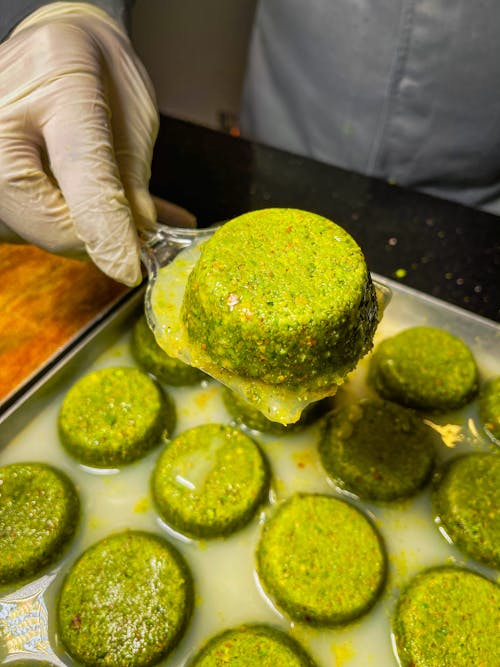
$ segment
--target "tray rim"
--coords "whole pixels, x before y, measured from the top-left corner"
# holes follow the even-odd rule
[[[489,328],[494,332],[500,333],[500,324],[493,320],[477,314],[471,311],[461,307],[428,294],[420,290],[416,289],[371,271],[371,277],[397,292],[401,292],[418,299],[430,305],[435,308],[439,308],[442,310],[446,310],[454,315],[463,319],[468,319]]]

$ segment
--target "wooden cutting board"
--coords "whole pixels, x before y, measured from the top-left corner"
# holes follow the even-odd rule
[[[0,243],[0,403],[39,369],[86,325],[120,297],[128,288],[107,277],[92,262],[64,258],[50,254],[32,245],[16,245]]]

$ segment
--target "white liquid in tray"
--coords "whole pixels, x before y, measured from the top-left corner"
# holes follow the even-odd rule
[[[247,622],[266,622],[283,627],[304,644],[322,667],[394,667],[396,663],[391,644],[391,617],[399,586],[424,567],[443,563],[460,563],[491,575],[496,573],[468,560],[442,537],[432,519],[428,489],[406,502],[384,507],[362,502],[363,509],[370,513],[385,539],[389,555],[389,577],[384,594],[371,612],[356,622],[340,629],[313,629],[292,623],[273,608],[260,589],[254,570],[254,551],[266,509],[248,527],[226,539],[199,542],[191,541],[173,533],[158,518],[149,493],[149,477],[159,450],[137,463],[115,471],[97,471],[80,466],[65,453],[59,443],[56,424],[60,404],[70,384],[62,385],[50,404],[0,454],[0,465],[18,461],[44,461],[64,469],[77,484],[82,500],[82,519],[78,537],[58,567],[60,573],[47,594],[51,640],[58,654],[67,665],[73,664],[57,641],[53,610],[55,597],[65,571],[83,549],[109,533],[125,529],[141,529],[155,531],[167,537],[182,551],[193,572],[196,595],[195,610],[189,629],[175,652],[161,664],[171,667],[181,667],[206,639],[220,630]],[[320,464],[316,449],[318,428],[314,425],[300,434],[281,437],[253,433],[270,460],[274,476],[270,503],[278,502],[297,491],[335,493]],[[395,293],[377,335],[377,341],[406,327],[425,323],[457,331],[476,353],[483,378],[500,372],[500,356],[491,345],[500,343],[500,333],[487,323],[463,321],[460,312],[441,314],[439,306],[424,303],[410,304],[411,296]],[[167,388],[177,404],[178,420],[175,435],[195,425],[210,422],[229,423],[231,419],[222,402],[219,383],[210,380],[194,388]],[[477,420],[476,408],[474,403],[463,411],[432,420],[445,436],[439,452],[440,461],[464,451],[476,451],[493,446],[483,434]],[[134,365],[129,350],[129,335],[127,331],[121,339],[96,360],[88,370],[114,365]],[[366,362],[362,362],[336,400],[340,403],[370,393],[365,384]]]

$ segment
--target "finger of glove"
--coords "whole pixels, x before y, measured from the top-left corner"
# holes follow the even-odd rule
[[[157,197],[153,195],[152,198],[156,209],[157,217],[159,221],[170,226],[175,226],[187,228],[197,228],[197,220],[195,215],[190,211],[170,201]]]
[[[101,270],[115,279],[128,285],[138,284],[142,277],[139,256],[139,244],[131,212],[120,177],[114,154],[108,107],[99,75],[91,71],[65,75],[51,95],[50,111],[43,125],[43,133],[52,168],[67,203],[78,234],[83,241],[89,255]]]
[[[46,172],[38,145],[19,131],[12,132],[12,127],[7,129],[10,124],[3,122],[0,134],[0,154],[2,158],[0,166],[0,218],[12,231],[26,241],[56,254],[76,255],[84,251],[84,246],[75,229],[65,201],[59,189]]]
[[[115,153],[120,175],[138,227],[147,228],[156,221],[156,211],[148,190],[153,150],[159,126],[159,118],[152,84],[142,64],[134,52],[126,36],[107,33],[101,34],[98,30],[97,37],[101,39],[100,46],[105,58],[108,81],[107,90],[111,113]]]

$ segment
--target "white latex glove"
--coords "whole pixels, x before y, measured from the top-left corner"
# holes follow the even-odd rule
[[[152,86],[122,27],[101,9],[86,3],[55,2],[29,15],[0,47],[0,219],[23,239],[55,253],[72,254],[85,250],[103,272],[128,285],[137,284],[141,278],[137,228],[143,228],[156,219],[156,212],[148,191],[153,146],[158,130],[158,119]]]

